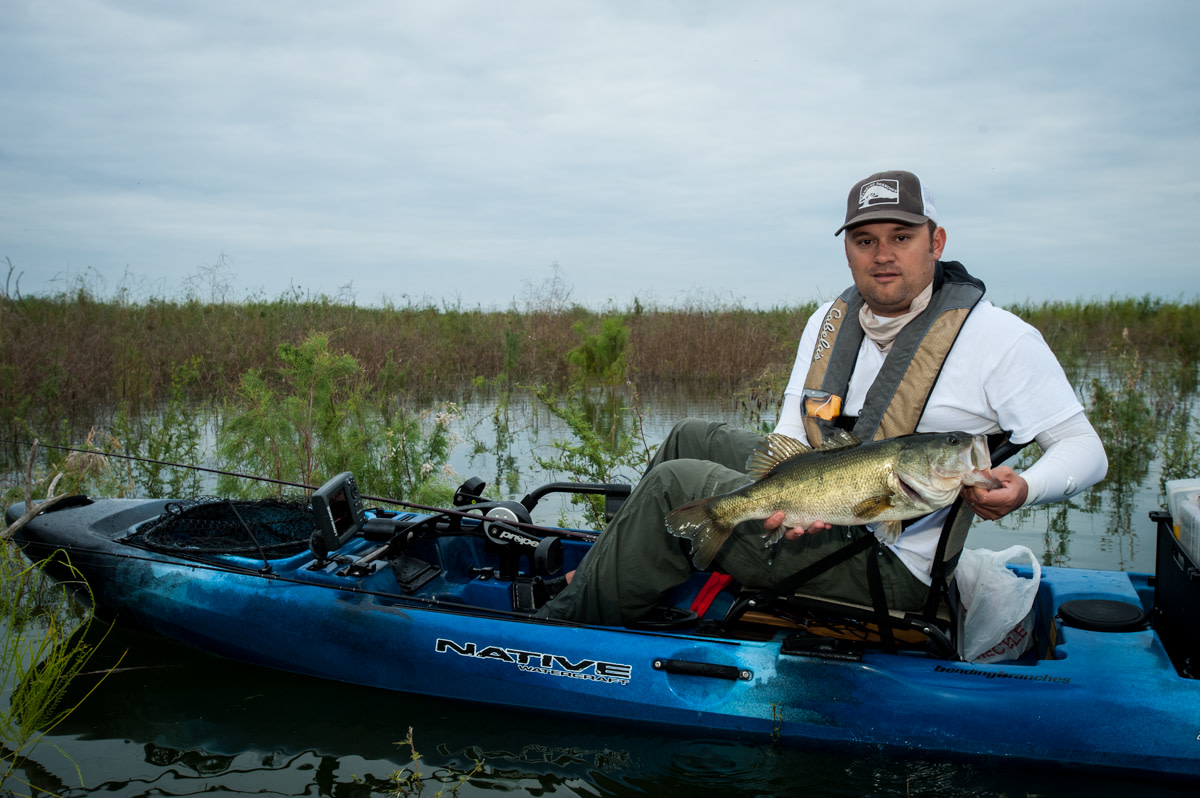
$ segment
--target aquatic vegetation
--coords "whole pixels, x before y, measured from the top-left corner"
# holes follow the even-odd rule
[[[536,392],[536,398],[549,412],[565,424],[570,437],[556,438],[552,444],[556,453],[552,456],[534,455],[535,464],[546,471],[564,476],[568,481],[598,483],[626,481],[646,468],[656,446],[647,443],[635,395],[628,406],[625,397],[609,394],[598,400],[570,388],[563,397],[543,385]],[[595,528],[603,528],[607,523],[604,497],[572,494],[571,502],[581,508],[586,522]]]
[[[586,332],[587,326],[582,322],[577,322],[572,329],[583,339],[579,345],[567,352],[567,360],[572,365],[575,377],[585,383],[602,385],[614,388],[625,382],[628,369],[626,351],[630,330],[620,316],[603,318],[599,333],[592,335]]]
[[[195,357],[173,370],[169,398],[161,412],[148,417],[139,417],[131,411],[128,403],[123,403],[113,424],[112,440],[123,442],[124,453],[139,458],[126,461],[130,482],[138,484],[142,496],[160,498],[198,495],[200,488],[199,471],[172,466],[168,463],[194,464],[201,460],[205,415],[194,410],[194,405],[187,397],[187,388],[198,376],[200,359]]]
[[[82,640],[93,619],[89,611],[81,609],[71,596],[71,590],[86,590],[86,583],[79,581],[73,585],[57,584],[42,575],[43,566],[28,564],[11,545],[2,545],[0,552],[0,624],[5,629],[0,641],[0,688],[7,699],[0,708],[0,785],[33,787],[20,774],[23,763],[54,729],[79,704],[63,705],[63,699],[70,683],[87,665],[96,648]]]
[[[58,582],[43,575],[47,563],[31,564],[7,539],[37,511],[49,509],[66,495],[55,492],[65,474],[60,471],[49,483],[46,500],[34,503],[31,499],[34,456],[31,451],[27,464],[25,497],[27,513],[0,533],[0,697],[0,788],[16,794],[12,788],[19,784],[36,794],[22,770],[31,753],[79,704],[63,705],[69,683],[85,668],[96,648],[84,638],[93,621],[90,601],[76,602],[75,592],[89,593],[88,585],[80,578],[70,578],[75,572],[65,551],[57,553]],[[88,457],[78,457],[72,462],[77,470],[87,471],[95,465]],[[80,482],[77,473],[71,481]]]
[[[363,368],[352,355],[332,350],[328,334],[314,333],[299,345],[280,344],[277,353],[282,365],[273,375],[256,368],[244,373],[235,401],[228,403],[217,436],[217,450],[224,467],[283,482],[317,486],[342,471],[352,471],[374,494],[425,502],[448,500],[453,473],[447,467],[450,453],[458,441],[451,429],[459,414],[455,405],[447,402],[439,409],[413,412],[395,397],[381,396],[363,377]],[[269,490],[282,493],[282,486],[264,487],[264,483],[222,474],[217,484],[221,495],[247,496]]]
[[[396,744],[408,747],[413,765],[393,772],[389,777],[389,784],[381,785],[384,792],[393,798],[419,798],[424,792],[426,785],[431,782],[442,785],[434,794],[434,798],[440,798],[445,795],[457,796],[461,788],[483,771],[484,765],[482,760],[474,760],[473,768],[466,772],[448,772],[440,770],[429,775],[423,774],[419,768],[421,757],[415,746],[412,727],[409,727],[405,740]]]

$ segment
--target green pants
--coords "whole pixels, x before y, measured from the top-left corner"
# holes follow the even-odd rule
[[[728,492],[751,482],[744,472],[748,455],[762,440],[761,436],[718,423],[689,418],[677,424],[660,447],[648,471],[579,566],[569,586],[539,610],[538,616],[605,625],[626,625],[650,611],[666,592],[686,581],[694,571],[689,556],[690,542],[668,533],[664,518],[676,507],[696,499]],[[855,536],[869,534],[864,529],[839,527],[803,536],[799,541],[782,540],[774,552],[764,545],[762,521],[749,521],[737,526],[713,564],[747,588],[773,587],[798,570],[849,543]],[[803,592],[870,605],[866,558],[878,556],[885,594],[892,609],[921,609],[929,591],[890,550],[871,548],[813,578],[803,587]]]

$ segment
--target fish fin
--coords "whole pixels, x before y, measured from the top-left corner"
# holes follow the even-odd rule
[[[903,525],[901,521],[897,520],[887,521],[876,527],[875,532],[877,538],[884,544],[890,544],[895,542],[900,536],[903,530]]]
[[[784,538],[787,528],[786,526],[781,526],[773,530],[764,530],[762,536],[765,548],[769,548],[775,545]]]
[[[671,535],[691,540],[691,559],[696,568],[700,570],[707,569],[732,532],[732,528],[721,523],[716,517],[713,511],[713,500],[709,498],[695,501],[675,509],[666,517],[666,526]]]
[[[752,452],[747,461],[746,471],[749,476],[756,481],[760,480],[781,462],[799,454],[809,453],[813,450],[801,441],[778,433],[769,433],[762,444]]]
[[[867,498],[855,505],[852,509],[854,516],[865,521],[869,521],[892,506],[887,496]]]
[[[861,444],[860,439],[851,432],[839,428],[825,436],[821,446],[816,448],[823,451],[834,450],[853,447]]]

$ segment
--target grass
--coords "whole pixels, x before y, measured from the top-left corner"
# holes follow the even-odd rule
[[[18,554],[13,546],[0,544],[0,584],[4,587],[0,601],[0,625],[5,630],[0,639],[0,687],[8,698],[0,707],[0,789],[21,787],[33,794],[39,793],[26,779],[23,768],[30,755],[76,706],[64,702],[69,684],[87,665],[96,648],[84,641],[85,632],[93,619],[90,612],[80,610],[71,597],[72,586],[53,582],[42,574],[43,565],[32,565]],[[77,582],[73,588],[86,590],[85,583]]]
[[[625,336],[623,366],[629,378],[640,385],[730,394],[745,380],[791,359],[810,307],[757,310],[736,307],[642,308],[624,314],[601,314],[573,305],[488,311],[418,305],[367,309],[320,300],[300,303],[289,298],[233,304],[151,300],[140,304],[99,300],[83,289],[54,297],[0,297],[0,439],[23,439],[36,431],[49,443],[81,438],[91,426],[107,424],[118,408],[135,418],[160,410],[167,402],[184,400],[216,407],[237,397],[246,372],[272,370],[281,345],[300,346],[314,331],[327,335],[330,348],[352,357],[362,369],[362,379],[378,390],[417,404],[450,397],[501,377],[513,384],[565,386],[574,371],[567,354],[580,346],[581,331],[595,345],[578,356],[606,353],[594,347]],[[5,443],[0,459],[17,463],[22,453]],[[180,395],[180,370],[187,375]]]
[[[803,325],[815,305],[761,309],[719,305],[655,308],[636,303],[630,309],[596,312],[558,298],[539,297],[506,310],[490,311],[416,304],[368,309],[321,298],[301,301],[293,297],[232,303],[153,299],[140,303],[100,299],[81,287],[72,293],[49,297],[0,296],[0,434],[11,439],[33,428],[44,432],[64,425],[77,435],[122,406],[135,416],[155,410],[176,395],[179,369],[188,368],[187,398],[196,402],[222,402],[234,396],[246,371],[271,367],[281,344],[300,345],[314,330],[328,334],[331,347],[356,359],[365,379],[380,390],[420,400],[445,399],[482,379],[563,386],[571,380],[570,359],[605,354],[595,346],[623,337],[627,377],[642,388],[678,389],[732,395],[768,372],[785,381]],[[1011,309],[1040,329],[1075,381],[1087,378],[1116,349],[1132,342],[1146,359],[1175,361],[1193,376],[1200,357],[1200,303],[1173,303],[1147,298],[1016,306]],[[591,350],[579,351],[581,333],[594,342]]]
[[[47,735],[75,709],[66,700],[68,686],[87,664],[96,648],[84,640],[93,619],[90,589],[70,562],[69,553],[59,550],[40,563],[31,563],[8,539],[35,515],[33,511],[51,508],[63,495],[53,490],[66,475],[68,485],[77,481],[81,473],[106,464],[81,456],[70,461],[76,473],[68,476],[65,471],[50,480],[51,487],[44,502],[33,504],[32,492],[26,492],[26,513],[0,531],[0,794],[16,794],[18,784],[31,795],[40,793],[28,780],[33,772],[25,769],[33,750],[43,743]],[[33,483],[34,459],[32,452],[27,461],[26,481]],[[44,573],[53,567],[57,581]],[[85,597],[77,602],[79,592]]]

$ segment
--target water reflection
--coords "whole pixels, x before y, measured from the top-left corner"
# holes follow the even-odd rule
[[[855,750],[791,749],[760,742],[628,729],[616,724],[486,709],[471,705],[394,694],[272,672],[210,657],[157,638],[117,628],[100,651],[111,659],[128,649],[126,660],[62,725],[24,773],[36,784],[35,794],[51,793],[68,798],[101,793],[114,798],[195,794],[211,792],[355,798],[393,793],[392,773],[414,766],[425,778],[423,795],[449,794],[479,761],[483,767],[457,790],[459,795],[687,796],[943,796],[1010,795],[1074,796],[1136,793],[1140,796],[1183,795],[1184,787],[1020,766],[1005,762],[943,760],[884,752],[868,745]],[[411,725],[420,759],[414,763],[402,741]],[[84,678],[72,687],[71,701],[93,686]]]

